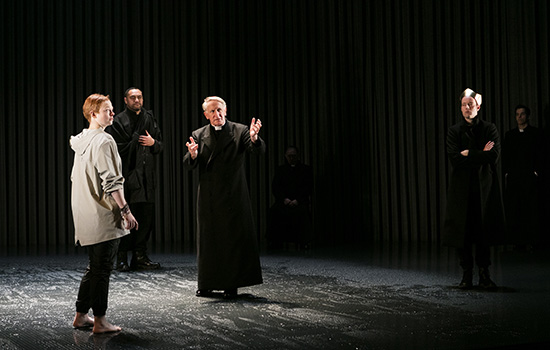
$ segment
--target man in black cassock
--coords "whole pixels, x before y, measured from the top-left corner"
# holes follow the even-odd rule
[[[124,271],[150,269],[160,269],[160,264],[150,260],[147,253],[147,245],[155,226],[156,161],[156,157],[163,151],[163,144],[161,132],[156,119],[151,111],[143,108],[143,95],[140,89],[132,87],[126,90],[124,94],[125,109],[114,117],[114,123],[105,130],[112,135],[116,142],[122,161],[122,173],[125,179],[124,188],[126,198],[133,213],[140,223],[139,230],[132,229],[131,234],[122,238],[118,250],[116,267],[117,271]],[[129,265],[127,260],[128,251],[132,251],[132,257]]]
[[[285,152],[285,164],[280,165],[276,170],[272,183],[272,192],[275,198],[275,203],[269,208],[268,217],[267,234],[269,242],[270,248],[280,248],[284,243],[291,242],[297,244],[298,248],[304,249],[308,249],[312,239],[311,214],[310,215],[311,198],[313,190],[313,172],[311,167],[301,162],[300,152],[296,146],[288,146]]]
[[[456,124],[449,128],[447,136],[447,154],[452,167],[447,196],[447,203],[442,240],[444,245],[458,248],[458,253],[463,273],[459,288],[471,288],[473,284],[474,250],[475,246],[475,262],[479,269],[479,286],[487,289],[496,287],[489,274],[490,256],[490,246],[501,243],[504,235],[504,215],[501,194],[496,167],[500,152],[500,140],[498,130],[494,124],[480,119],[478,115],[482,101],[481,95],[467,88],[460,97],[462,114],[463,118]]]
[[[540,241],[539,231],[541,206],[540,196],[542,189],[541,182],[542,172],[544,165],[544,151],[543,134],[541,130],[529,124],[530,110],[527,106],[519,105],[515,109],[515,118],[518,126],[508,131],[505,135],[503,143],[503,171],[505,175],[505,190],[504,194],[506,209],[506,215],[508,227],[508,236],[507,243],[514,244],[519,248],[527,248],[532,247]]]
[[[244,164],[247,153],[260,154],[265,153],[265,144],[258,134],[262,125],[260,120],[253,118],[250,127],[226,120],[227,108],[225,101],[219,97],[213,96],[205,99],[202,107],[209,124],[194,131],[187,145],[188,151],[184,157],[184,165],[189,169],[199,168],[199,185],[197,197],[197,239],[198,285],[197,296],[212,296],[214,291],[219,290],[223,291],[225,297],[235,297],[239,288],[263,283],[260,264],[257,239],[254,225],[252,209],[246,180]]]

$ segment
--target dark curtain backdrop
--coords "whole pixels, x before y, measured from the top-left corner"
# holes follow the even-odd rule
[[[70,173],[74,157],[67,140],[87,126],[80,109],[87,95],[98,92],[110,95],[117,112],[123,110],[123,91],[131,85],[142,88],[146,108],[154,110],[163,133],[166,148],[158,160],[157,228],[152,243],[193,249],[195,200],[198,174],[183,171],[182,160],[190,132],[206,123],[200,106],[205,95],[218,95],[227,100],[230,120],[248,124],[253,116],[263,121],[262,136],[269,145],[266,156],[249,159],[247,165],[250,189],[260,240],[265,245],[266,212],[273,200],[269,185],[287,144],[298,145],[305,160],[315,171],[314,223],[317,240],[321,245],[373,241],[438,243],[443,217],[449,168],[445,152],[445,130],[461,118],[458,96],[468,86],[484,95],[481,117],[495,123],[502,135],[514,125],[513,107],[520,102],[532,107],[534,125],[546,127],[549,114],[549,5],[546,0],[428,1],[267,0],[263,1],[63,0],[48,1],[8,0],[1,4],[0,68],[0,206],[0,246],[72,246],[73,226],[70,205]]]

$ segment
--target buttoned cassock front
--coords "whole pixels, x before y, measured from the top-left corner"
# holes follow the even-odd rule
[[[254,285],[262,283],[262,278],[256,233],[248,188],[246,180],[244,164],[247,152],[257,154],[265,153],[265,143],[260,137],[255,144],[251,141],[248,127],[242,124],[227,121],[222,130],[216,137],[213,126],[207,125],[193,132],[192,137],[199,146],[197,158],[193,160],[188,152],[184,158],[184,164],[189,169],[199,168],[199,185],[197,197],[197,230],[198,290],[225,290]]]

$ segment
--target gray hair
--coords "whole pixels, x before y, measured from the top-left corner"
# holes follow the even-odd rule
[[[205,98],[203,103],[202,105],[203,111],[206,111],[206,108],[209,102],[214,101],[216,101],[222,103],[224,107],[226,107],[226,103],[222,98],[215,96],[210,96]]]

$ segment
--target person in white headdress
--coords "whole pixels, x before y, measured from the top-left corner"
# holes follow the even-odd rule
[[[473,276],[474,260],[479,269],[479,286],[487,289],[496,287],[489,274],[490,258],[490,246],[502,243],[504,236],[504,215],[501,191],[496,167],[501,148],[499,133],[494,124],[480,119],[478,114],[481,108],[482,95],[468,88],[460,96],[462,117],[459,122],[449,128],[447,136],[447,155],[452,165],[447,196],[447,203],[442,240],[443,245],[457,247],[463,277],[458,287],[465,289],[473,287]]]

